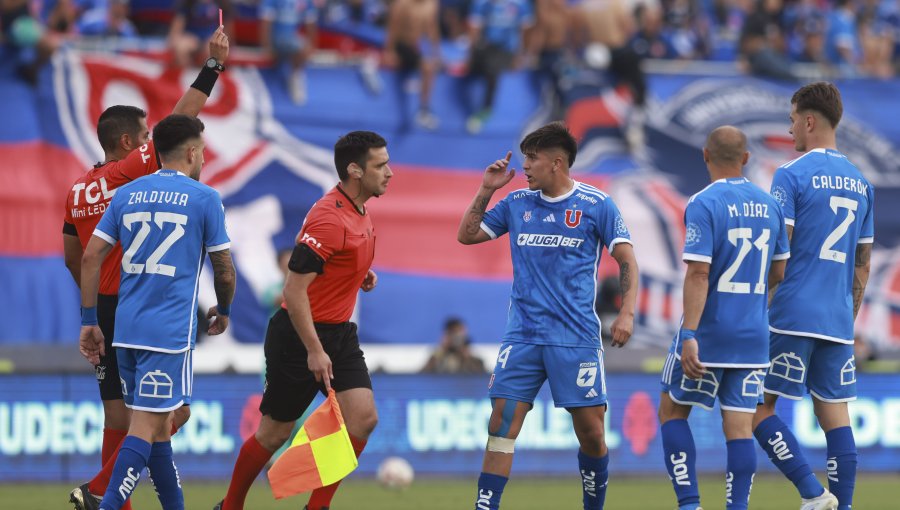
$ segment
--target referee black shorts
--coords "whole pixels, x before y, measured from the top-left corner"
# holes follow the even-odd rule
[[[326,394],[323,382],[316,382],[314,374],[309,370],[307,351],[292,325],[287,311],[282,308],[275,313],[268,325],[264,349],[266,360],[266,384],[260,407],[261,413],[281,422],[291,422],[297,420],[309,406],[318,391]],[[358,388],[372,388],[371,380],[358,339],[356,323],[346,322],[338,324],[314,324],[317,334],[331,360],[334,378],[331,382],[332,388],[337,392]]]
[[[98,294],[97,311],[98,324],[104,336],[105,350],[105,355],[100,357],[100,362],[95,368],[95,374],[99,387],[101,399],[105,401],[123,399],[122,390],[116,354],[116,349],[112,346],[115,328],[115,317],[118,300],[118,295],[112,295]]]

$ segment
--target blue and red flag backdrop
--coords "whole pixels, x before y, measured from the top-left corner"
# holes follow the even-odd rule
[[[379,95],[366,88],[357,68],[342,66],[308,69],[308,102],[301,106],[292,103],[276,70],[233,67],[223,74],[201,116],[206,125],[207,152],[203,180],[219,190],[225,203],[238,278],[232,327],[221,344],[259,344],[282,281],[277,254],[289,249],[310,205],[337,181],[330,150],[339,135],[351,130],[372,129],[387,137],[395,175],[386,195],[370,202],[378,238],[375,266],[380,275],[379,288],[362,297],[357,314],[363,343],[433,343],[447,315],[463,317],[475,342],[498,343],[504,325],[512,272],[506,240],[467,248],[455,242],[458,220],[478,187],[484,166],[513,149],[519,167],[518,142],[525,133],[547,121],[550,109],[540,98],[541,80],[526,71],[503,76],[494,113],[477,137],[465,133],[466,103],[474,104],[481,90],[466,90],[461,79],[445,75],[436,80],[433,104],[442,124],[433,132],[414,126],[415,97],[403,94],[407,84],[382,71],[383,89]],[[629,110],[628,94],[610,87],[604,79],[575,81],[563,93],[565,119],[581,143],[574,176],[611,193],[632,232],[642,275],[634,342],[667,346],[681,313],[683,210],[686,199],[709,181],[699,150],[709,129],[733,123],[747,133],[752,155],[746,174],[767,190],[775,168],[796,157],[788,130],[789,99],[796,86],[743,77],[651,75],[645,149],[632,154],[623,141],[621,125]],[[110,104],[132,104],[147,108],[151,126],[168,113],[195,75],[195,70],[181,71],[142,57],[68,51],[57,54],[34,89],[15,79],[7,66],[0,66],[0,103],[5,121],[0,124],[0,277],[5,291],[0,293],[1,343],[75,343],[78,326],[78,297],[62,261],[61,240],[64,198],[73,180],[103,156],[95,136],[96,118]],[[857,328],[876,348],[900,349],[900,127],[893,118],[900,107],[896,81],[855,80],[839,82],[846,107],[837,142],[876,187],[876,240],[872,276]],[[202,277],[200,303],[203,309],[216,301],[208,270]],[[526,183],[518,177],[494,199]],[[606,256],[600,274],[612,274],[615,269]]]

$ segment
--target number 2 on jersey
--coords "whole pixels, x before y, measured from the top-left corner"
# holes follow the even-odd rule
[[[167,212],[157,212],[151,216],[151,212],[136,212],[123,215],[122,221],[124,226],[129,230],[133,229],[132,224],[140,222],[140,227],[127,250],[123,253],[122,264],[124,272],[132,274],[159,274],[167,276],[175,276],[175,266],[158,263],[176,241],[184,235],[184,227],[188,219],[187,215]],[[145,264],[133,263],[133,258],[149,234],[151,229],[150,225],[151,219],[162,230],[165,223],[171,223],[176,226],[172,231],[147,258]]]
[[[833,261],[841,263],[846,263],[847,254],[843,252],[832,249],[837,242],[846,234],[850,226],[856,218],[855,212],[858,208],[858,203],[856,200],[835,196],[830,197],[830,207],[837,216],[839,208],[847,209],[848,213],[847,217],[827,236],[820,250],[819,257],[821,259]]]
[[[766,293],[765,276],[765,271],[768,260],[770,229],[763,229],[759,237],[751,243],[753,232],[751,228],[734,228],[728,230],[728,240],[733,246],[738,246],[738,241],[741,241],[738,254],[734,261],[722,274],[718,281],[717,290],[721,292],[741,294],[750,294],[750,282],[736,282],[732,281],[745,257],[755,247],[762,252],[758,281],[755,285],[753,293],[762,294]]]

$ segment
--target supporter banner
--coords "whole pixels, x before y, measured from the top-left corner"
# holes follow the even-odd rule
[[[355,129],[371,129],[386,135],[395,175],[385,196],[369,203],[378,236],[375,266],[380,275],[379,288],[361,298],[358,316],[363,343],[430,343],[439,338],[441,325],[451,314],[466,320],[474,342],[498,343],[503,333],[511,279],[508,240],[467,247],[455,242],[459,218],[477,189],[485,165],[515,148],[524,133],[549,120],[550,108],[540,100],[543,78],[524,71],[503,76],[493,115],[477,137],[465,133],[465,118],[481,91],[455,76],[441,75],[434,87],[434,108],[442,123],[434,132],[414,125],[415,96],[404,93],[412,85],[383,70],[380,93],[368,88],[358,68],[340,66],[308,69],[309,102],[294,105],[277,71],[232,66],[220,78],[203,114],[207,143],[204,181],[220,190],[225,206],[238,280],[231,327],[219,344],[224,353],[219,370],[229,368],[229,343],[260,343],[282,284],[277,257],[289,249],[310,205],[337,181],[330,150],[339,135]],[[642,283],[633,342],[667,347],[680,317],[684,203],[709,181],[700,153],[707,132],[720,124],[735,124],[747,133],[751,157],[746,174],[766,189],[777,166],[796,157],[788,130],[789,99],[795,86],[745,77],[650,75],[644,148],[629,148],[620,133],[631,108],[628,95],[610,87],[607,76],[578,74],[562,89],[566,121],[580,141],[575,177],[608,191],[618,205],[635,241]],[[96,119],[104,108],[118,102],[146,107],[151,125],[169,112],[194,76],[194,70],[177,70],[140,57],[67,52],[58,54],[34,90],[0,73],[0,96],[16,122],[0,124],[0,250],[0,279],[8,288],[0,298],[0,343],[75,343],[78,327],[78,299],[61,257],[62,204],[71,181],[103,156],[95,139]],[[840,83],[845,105],[838,143],[876,187],[876,230],[872,274],[857,329],[878,350],[900,349],[900,128],[891,115],[900,109],[895,81],[855,80]],[[209,270],[201,279],[200,309],[216,302]],[[614,265],[604,254],[600,275],[616,274]],[[525,184],[519,176],[494,199]],[[521,168],[521,157],[516,154],[512,165]]]
[[[380,461],[395,454],[406,458],[419,474],[468,476],[474,480],[480,468],[491,406],[486,396],[487,377],[388,376],[374,375],[373,380],[380,421],[360,462],[359,473],[372,476]],[[0,478],[0,482],[27,481],[84,481],[98,468],[102,425],[102,409],[92,376],[1,376],[0,385]],[[195,380],[190,422],[172,439],[180,472],[185,479],[227,479],[244,438],[254,432],[259,419],[260,378],[249,376],[198,376]],[[651,375],[611,375],[607,381],[610,400],[606,437],[611,453],[611,468],[617,475],[634,474],[665,476],[656,413],[659,395],[658,377]],[[858,381],[861,397],[850,405],[860,457],[860,470],[876,472],[900,471],[900,399],[896,394],[900,376],[859,374]],[[515,472],[519,474],[572,475],[576,469],[577,443],[567,411],[554,408],[546,385],[539,395],[516,444]],[[824,435],[818,430],[810,399],[795,403],[782,399],[778,413],[791,426],[813,467],[822,473],[825,464]],[[698,453],[698,470],[705,472],[722,472],[725,465],[720,413],[696,409],[690,418]],[[769,471],[773,469],[760,449],[759,469]]]

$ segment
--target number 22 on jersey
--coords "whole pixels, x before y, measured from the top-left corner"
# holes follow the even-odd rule
[[[131,244],[125,251],[122,258],[122,265],[124,272],[132,274],[159,274],[172,277],[175,273],[175,266],[159,263],[166,253],[184,234],[188,218],[186,215],[168,212],[157,212],[152,214],[147,212],[124,213],[122,220],[124,226],[131,232],[134,228],[135,222],[140,224]],[[156,248],[147,258],[145,264],[137,263],[132,260],[147,238],[151,230],[151,222],[155,224],[161,231],[166,223],[174,223],[174,229]]]

